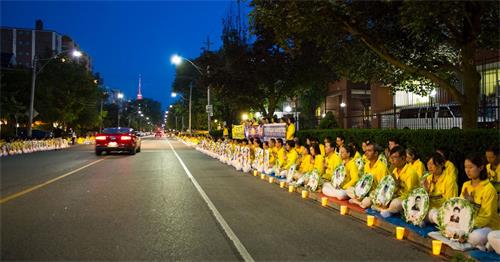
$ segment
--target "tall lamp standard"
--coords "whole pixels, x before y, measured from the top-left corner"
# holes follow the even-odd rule
[[[119,93],[117,94],[118,102],[118,108],[117,113],[118,117],[117,115],[118,121],[117,119],[118,123],[117,126],[120,127],[120,103],[123,98],[124,98],[124,94],[123,93]]]
[[[189,134],[191,134],[192,124],[192,83],[190,83],[189,101],[189,123],[188,130]],[[172,92],[171,95],[172,98],[176,98],[178,94],[181,98],[185,99],[182,95],[175,93],[177,92]]]
[[[27,136],[30,137],[32,136],[32,127],[34,115],[34,101],[35,97],[36,79],[38,74],[42,72],[43,68],[48,64],[54,59],[58,57],[59,55],[67,53],[71,51],[73,57],[77,58],[82,56],[81,52],[77,50],[66,50],[64,51],[59,53],[47,59],[39,59],[37,55],[34,56],[32,68],[32,79],[30,99],[29,115],[27,131]],[[38,62],[39,60],[41,61],[46,60],[44,61],[48,61],[38,69],[37,70]]]
[[[182,60],[185,60],[189,62],[198,72],[201,76],[205,76],[201,68],[190,60],[184,57],[183,57],[176,54],[171,57],[171,63],[175,65],[180,65],[182,62]],[[211,127],[211,117],[213,110],[212,106],[210,103],[210,83],[207,88],[207,106],[206,110],[208,115],[208,130],[210,133]],[[191,113],[190,116],[190,121],[189,132],[191,132]],[[206,74],[209,75],[209,68],[207,65]],[[190,87],[190,97],[191,95],[191,88],[193,87]],[[190,103],[190,112],[191,110],[191,101]]]

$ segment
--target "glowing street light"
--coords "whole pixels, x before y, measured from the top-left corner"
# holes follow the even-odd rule
[[[171,95],[172,99],[173,98],[177,97],[177,93],[176,92],[172,92]]]
[[[244,113],[244,115],[243,113],[241,117],[242,119],[244,121],[248,120],[248,114]]]
[[[123,99],[124,98],[124,94],[122,93],[118,93],[117,96],[118,99]]]
[[[290,113],[292,110],[293,109],[289,106],[286,106],[284,109],[284,111]]]
[[[345,108],[346,107],[346,103],[344,102],[343,101],[340,105],[340,107]]]
[[[169,108],[172,108],[173,106],[174,105],[169,105]]]
[[[72,53],[73,56],[79,58],[77,57],[81,57],[82,56],[82,52],[78,51],[79,50],[74,50]]]
[[[175,65],[180,65],[182,62],[182,57],[176,54],[175,54],[171,56],[171,63]]]

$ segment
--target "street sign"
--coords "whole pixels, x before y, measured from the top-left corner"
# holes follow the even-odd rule
[[[206,112],[208,113],[212,113],[213,111],[213,105],[206,105]]]

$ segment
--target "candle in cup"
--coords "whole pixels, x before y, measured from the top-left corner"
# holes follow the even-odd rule
[[[306,190],[302,190],[302,198],[304,198],[304,199],[308,197],[308,191]]]
[[[375,218],[375,217],[371,215],[367,215],[367,226],[371,227],[372,226],[373,226]]]
[[[292,185],[290,185],[288,189],[290,190],[287,190],[291,193],[292,192],[294,192],[294,186]]]
[[[261,174],[261,179],[264,180],[265,178],[265,174]]]
[[[253,173],[254,176],[257,176],[258,175],[258,171],[256,170],[254,170]]]
[[[282,181],[280,183],[280,188],[284,188],[285,187],[285,183],[286,182]]]
[[[321,205],[323,206],[327,206],[328,204],[328,197],[322,197],[321,200]]]
[[[273,183],[273,177],[269,177],[269,183]]]
[[[433,255],[440,255],[441,252],[442,242],[438,240],[432,240],[432,249]]]
[[[403,227],[396,227],[396,237],[398,240],[402,240],[404,236],[405,230],[405,228]]]
[[[340,208],[340,214],[342,215],[346,215],[347,211],[347,206],[343,205],[341,205]]]

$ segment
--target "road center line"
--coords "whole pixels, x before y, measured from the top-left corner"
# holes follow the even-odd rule
[[[93,165],[105,160],[105,158],[104,158],[97,160],[79,168],[57,177],[47,181],[43,183],[13,194],[1,199],[0,200],[0,204],[3,204],[9,201],[17,198],[28,193],[48,185],[57,181],[63,178],[73,174],[86,168]]]
[[[170,147],[182,166],[184,170],[206,203],[216,219],[223,229],[226,234],[232,241],[242,258],[246,261],[255,261],[241,242],[225,220],[212,202],[196,180],[186,166],[183,161],[177,153],[172,145],[169,140],[166,140]]]

